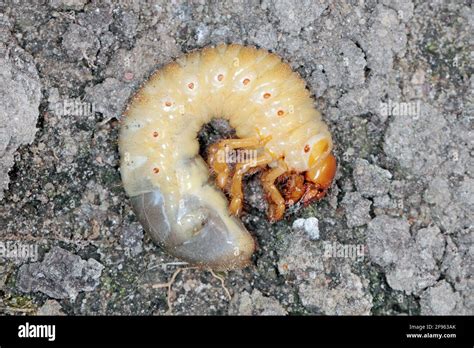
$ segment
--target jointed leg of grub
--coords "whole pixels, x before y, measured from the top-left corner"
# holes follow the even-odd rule
[[[254,161],[250,161],[243,163],[239,163],[236,167],[234,175],[232,179],[231,191],[231,195],[232,199],[229,208],[231,214],[237,216],[239,215],[242,209],[243,203],[243,199],[242,180],[245,173],[252,168],[265,165],[273,161],[273,157],[269,152],[265,152],[264,154],[260,156]]]
[[[270,202],[270,206],[269,217],[270,221],[276,221],[280,220],[283,216],[285,211],[285,201],[275,184],[276,179],[287,171],[286,165],[280,160],[277,167],[272,169],[266,173],[262,177],[262,183],[265,191],[272,202]]]
[[[229,167],[225,160],[226,156],[226,149],[232,150],[239,148],[259,148],[264,146],[270,139],[270,137],[251,137],[253,138],[235,139],[225,139],[211,146],[208,151],[209,154],[208,159],[208,163],[216,175],[216,183],[219,188],[223,189],[226,187],[230,173]]]
[[[220,160],[220,157],[225,158],[225,147],[220,144],[222,143],[216,143],[211,146],[208,151],[208,163],[213,172],[216,174],[216,184],[219,188],[224,189],[227,183],[228,178],[230,174],[230,169],[228,165],[225,161]]]

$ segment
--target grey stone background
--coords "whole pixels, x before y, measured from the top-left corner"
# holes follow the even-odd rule
[[[473,314],[473,249],[472,46],[473,12],[469,1],[267,1],[213,1],[175,2],[144,0],[98,1],[76,0],[7,0],[0,3],[0,248],[0,314],[165,314],[171,301],[173,314]],[[260,243],[252,267],[215,276],[204,270],[182,270],[170,290],[156,285],[167,282],[180,265],[152,243],[135,218],[121,185],[117,147],[120,112],[132,92],[155,69],[187,51],[221,42],[252,44],[280,54],[305,79],[333,134],[339,166],[335,185],[326,199],[305,209],[296,209],[283,221],[271,226],[265,218],[258,179],[247,179],[247,213],[242,219]],[[417,114],[386,115],[381,103],[419,103]],[[6,245],[37,247],[39,257],[27,259],[6,254]],[[327,247],[356,246],[363,252],[358,258],[326,253]],[[223,277],[230,300],[218,277]],[[76,107],[65,111],[69,102]]]

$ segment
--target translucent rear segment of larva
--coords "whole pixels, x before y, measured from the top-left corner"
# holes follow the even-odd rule
[[[243,203],[242,177],[249,170],[256,167],[261,171],[262,183],[269,201],[269,220],[282,219],[286,206],[298,200],[306,204],[323,196],[331,184],[337,164],[331,152],[332,142],[327,126],[323,123],[303,80],[275,54],[250,47],[222,44],[190,53],[165,66],[152,75],[131,100],[124,114],[120,137],[121,171],[124,186],[139,220],[154,240],[170,253],[192,264],[219,269],[242,267],[248,264],[255,249],[255,241],[238,219]],[[208,148],[208,164],[200,157],[197,132],[214,118],[225,118],[234,127],[238,138],[222,140]],[[221,156],[230,149],[256,151],[257,158],[245,158],[231,167]],[[300,187],[293,187],[281,193],[275,185],[276,180],[299,176]],[[210,178],[210,173],[216,180],[215,185]]]

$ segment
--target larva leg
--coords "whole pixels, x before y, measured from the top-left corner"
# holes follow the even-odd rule
[[[225,139],[218,143],[223,145],[221,146],[226,146],[226,145],[233,149],[240,148],[255,148],[262,147],[271,139],[271,135],[266,137],[255,137],[236,139]]]
[[[242,179],[246,172],[252,168],[265,165],[273,161],[272,155],[266,150],[265,153],[257,158],[255,161],[250,161],[243,163],[239,163],[236,167],[234,175],[232,179],[231,191],[231,195],[232,199],[229,208],[231,214],[236,216],[239,215],[242,209],[243,201]]]
[[[219,142],[209,147],[208,153],[208,163],[213,172],[216,174],[216,184],[219,188],[224,189],[227,183],[230,171],[229,167],[226,161],[220,159],[220,157],[225,158],[225,146],[221,146]]]
[[[270,221],[277,221],[281,219],[285,211],[285,201],[275,184],[276,179],[287,171],[287,167],[283,161],[279,161],[278,166],[272,169],[263,175],[262,180],[263,187],[271,201],[270,204],[269,217]]]
[[[270,137],[251,137],[253,138],[237,139],[225,139],[211,146],[208,151],[208,163],[216,175],[216,183],[219,188],[223,189],[226,187],[230,173],[229,167],[225,160],[226,156],[226,148],[230,150],[241,148],[259,148],[264,146],[270,139]]]

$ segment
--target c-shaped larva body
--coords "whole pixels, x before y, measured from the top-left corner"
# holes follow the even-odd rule
[[[315,107],[303,80],[279,57],[264,50],[236,45],[223,44],[191,53],[157,71],[138,91],[126,109],[120,134],[121,172],[124,186],[139,220],[155,241],[172,254],[192,264],[221,269],[241,267],[248,263],[255,248],[254,240],[236,216],[241,210],[243,197],[241,188],[242,178],[246,171],[257,166],[267,170],[262,176],[262,183],[270,203],[270,219],[277,220],[282,217],[286,205],[299,201],[306,203],[322,197],[331,184],[336,168],[335,157],[331,154],[332,144],[330,133]],[[226,118],[236,131],[237,139],[226,139],[210,147],[208,163],[216,177],[216,186],[209,181],[209,167],[199,155],[198,131],[214,117]],[[252,162],[238,163],[233,170],[218,157],[229,149],[245,148],[257,151],[258,157]],[[275,184],[277,179],[288,187],[283,197]],[[231,197],[229,214],[227,199],[219,188],[227,190]]]

